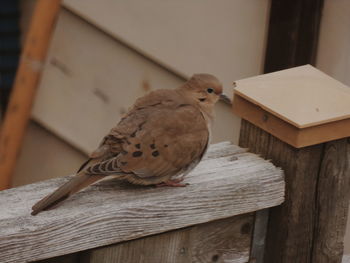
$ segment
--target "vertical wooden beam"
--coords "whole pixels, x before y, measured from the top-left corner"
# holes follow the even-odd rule
[[[265,263],[305,263],[341,263],[343,251],[343,241],[349,204],[349,161],[349,144],[342,140],[296,149],[286,144],[244,120],[242,124],[240,146],[250,147],[253,152],[258,152],[284,169],[286,177],[286,202],[280,207],[271,209],[266,243]],[[320,25],[324,0],[290,0],[284,1],[272,0],[271,6],[268,39],[264,71],[267,73],[296,66],[315,63]]]
[[[316,55],[320,23],[323,5],[324,0],[286,0],[282,1],[278,0],[272,0],[271,4],[269,28],[264,71],[267,73],[292,67],[307,64],[314,64]]]
[[[270,159],[277,166],[281,167],[284,171],[286,184],[286,194],[285,201],[281,206],[270,209],[270,212],[265,249],[265,263],[299,263],[310,262],[311,257],[310,252],[312,244],[313,232],[315,217],[314,209],[318,168],[320,164],[322,151],[322,145],[313,146],[297,149],[285,143],[245,120],[242,120],[241,135],[239,145],[248,148],[252,152],[262,155],[263,158]]]
[[[252,244],[251,249],[250,256],[250,260],[254,263],[263,263],[264,254],[265,250],[265,245],[267,226],[269,214],[269,209],[263,209],[265,210],[260,210],[255,213],[255,219]]]
[[[46,55],[50,39],[58,12],[61,0],[38,0],[33,16],[22,54],[8,108],[6,112],[0,135],[0,190],[10,187],[12,175],[25,131],[29,118],[36,90]]]
[[[349,139],[344,139],[297,149],[285,143],[245,120],[242,120],[240,146],[249,148],[252,152],[260,154],[265,158],[270,159],[276,165],[282,168],[285,172],[286,190],[286,196],[285,201],[281,206],[270,209],[270,213],[267,231],[266,246],[264,263],[341,263],[343,250],[343,241],[349,204],[350,168],[350,152]]]
[[[320,169],[317,188],[316,213],[316,217],[313,246],[312,262],[323,263],[340,263],[343,255],[343,241],[346,228],[349,203],[350,193],[350,138],[328,142],[325,144],[322,163]]]

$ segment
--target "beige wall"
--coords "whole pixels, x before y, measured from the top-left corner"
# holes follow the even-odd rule
[[[74,148],[61,139],[39,125],[32,121],[28,126],[20,154],[17,163],[14,177],[12,182],[13,186],[17,186],[32,183],[34,182],[65,175],[74,174],[78,169],[80,164],[85,160],[87,156]]]
[[[265,41],[270,0],[223,0],[219,1],[205,0],[188,1],[184,0],[173,1],[155,0],[142,1],[136,0],[101,0],[97,2],[93,0],[64,0],[64,6],[73,11],[108,33],[154,60],[174,71],[188,77],[197,72],[209,72],[218,76],[224,83],[227,93],[232,90],[231,81],[261,74],[264,57]]]
[[[346,0],[325,0],[324,9],[322,18],[317,61],[317,67],[326,73],[347,85],[350,86],[350,1]]]
[[[317,60],[317,67],[321,70],[347,85],[350,86],[350,0],[325,0],[322,20],[321,23],[321,27]],[[350,255],[350,217],[348,217],[348,222],[345,243],[345,253]]]

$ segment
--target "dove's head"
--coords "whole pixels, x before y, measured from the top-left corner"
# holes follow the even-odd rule
[[[190,99],[192,103],[197,105],[203,110],[209,113],[212,111],[215,104],[218,100],[223,90],[221,82],[214,76],[209,74],[195,74],[179,89],[184,93],[186,97]]]

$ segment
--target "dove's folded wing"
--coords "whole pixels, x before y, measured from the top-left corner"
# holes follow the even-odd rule
[[[162,182],[179,173],[185,169],[193,162],[199,161],[206,149],[209,137],[209,133],[207,125],[200,111],[194,106],[187,104],[171,103],[169,99],[166,104],[158,103],[134,109],[117,125],[105,139],[99,149],[107,149],[104,154],[108,158],[102,158],[102,161],[88,167],[86,171],[90,174],[103,174],[107,175],[124,173],[124,178],[134,183],[143,184],[154,184]]]

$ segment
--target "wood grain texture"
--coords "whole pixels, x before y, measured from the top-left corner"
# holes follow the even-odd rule
[[[309,64],[307,63],[314,64],[316,58],[319,28],[322,15],[324,0],[310,0],[306,1],[300,0],[288,0],[284,1],[272,0],[271,2],[269,28],[266,51],[264,72],[270,72],[295,66]]]
[[[255,218],[252,244],[250,256],[252,263],[263,263],[264,257],[265,248],[265,244],[267,228],[269,212],[268,208],[263,210],[257,211],[255,214]]]
[[[30,117],[31,110],[43,64],[47,51],[52,31],[55,24],[56,17],[60,7],[60,0],[51,0],[53,1],[39,0],[37,4],[21,57],[7,111],[1,128],[0,139],[0,190],[10,187],[11,179],[26,127]]]
[[[317,188],[318,192],[316,206],[316,211],[317,215],[315,228],[312,262],[319,263],[341,263],[343,254],[343,243],[347,221],[350,193],[349,189],[350,181],[350,139],[343,139],[326,143],[321,166]]]
[[[59,185],[68,180],[68,178],[60,178],[0,192],[0,253],[2,257],[2,262],[23,262],[27,260],[38,260],[71,253],[138,238],[180,228],[246,213],[281,204],[284,199],[284,182],[281,170],[270,163],[243,149],[226,142],[212,145],[204,159],[186,179],[190,185],[184,188],[168,188],[140,187],[114,181],[106,181],[90,187],[83,191],[73,196],[56,209],[42,213],[34,217],[30,215],[31,207],[36,201],[52,191]]]
[[[280,206],[270,209],[269,221],[268,225],[267,234],[265,256],[265,262],[274,263],[280,263],[311,262],[311,249],[313,237],[315,217],[314,209],[315,205],[316,187],[318,176],[318,171],[321,160],[321,156],[323,148],[322,145],[318,145],[297,149],[292,147],[276,138],[259,128],[244,120],[243,120],[241,129],[240,146],[249,148],[250,151],[261,155],[283,169],[285,173],[286,189],[286,201]]]
[[[253,214],[248,214],[215,221],[161,234],[130,241],[125,242],[111,246],[94,249],[86,252],[82,252],[82,256],[83,262],[94,263],[121,262],[138,262],[151,263],[156,262],[179,263],[186,263],[190,262],[197,263],[220,262],[241,263],[246,263],[249,259],[249,255],[253,222]]]

